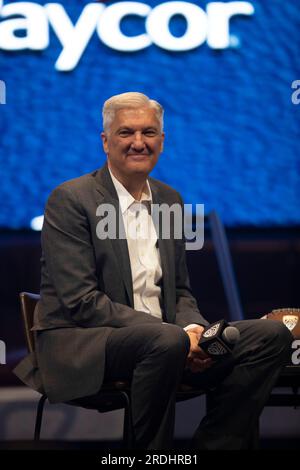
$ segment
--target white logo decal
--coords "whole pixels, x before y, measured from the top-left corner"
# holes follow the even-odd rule
[[[294,315],[284,315],[283,318],[283,322],[286,327],[291,331],[293,330],[296,325],[298,321],[298,316]]]
[[[208,352],[213,355],[223,355],[227,353],[227,351],[220,343],[216,342],[214,342],[207,348]]]
[[[207,330],[203,333],[203,336],[208,338],[216,335],[219,329],[220,325],[220,323],[218,323],[214,325]]]
[[[86,48],[93,34],[97,32],[99,38],[106,46],[119,51],[128,52],[139,51],[153,44],[166,50],[173,51],[188,51],[201,45],[206,41],[208,46],[213,49],[226,49],[232,45],[229,25],[231,18],[237,15],[253,15],[255,7],[249,2],[243,1],[221,2],[211,2],[207,4],[206,11],[192,3],[181,1],[173,1],[162,3],[153,8],[142,2],[121,1],[108,6],[94,2],[87,4],[74,25],[64,7],[58,3],[47,3],[43,5],[30,2],[15,2],[3,5],[3,0],[0,0],[0,49],[7,51],[34,50],[45,50],[49,45],[49,25],[61,43],[62,50],[55,64],[56,71],[71,71],[76,67]],[[126,36],[121,29],[121,23],[124,18],[132,15],[145,18],[145,32],[134,36]],[[169,27],[170,21],[176,15],[181,15],[186,21],[186,30],[182,36],[177,37],[172,34]],[[16,34],[21,30],[26,31],[25,35]]]

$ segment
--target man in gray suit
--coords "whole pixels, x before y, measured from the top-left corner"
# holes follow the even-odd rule
[[[104,103],[102,140],[108,163],[101,169],[62,184],[52,192],[47,203],[42,234],[42,264],[41,297],[35,312],[36,355],[28,356],[15,371],[26,383],[38,390],[46,392],[50,402],[63,402],[97,394],[103,382],[118,379],[131,380],[133,422],[136,447],[148,449],[171,448],[173,439],[176,388],[181,380],[211,389],[214,396],[214,406],[200,424],[195,437],[195,447],[207,449],[245,449],[252,430],[287,357],[291,336],[287,328],[278,322],[259,320],[235,322],[241,336],[230,360],[215,365],[197,345],[207,321],[202,317],[190,289],[185,257],[184,238],[176,239],[171,231],[169,239],[164,238],[154,225],[151,210],[152,204],[183,207],[181,197],[174,189],[148,176],[157,162],[163,147],[163,110],[160,104],[140,93],[125,93],[111,98]],[[109,236],[104,236],[106,220],[113,230]],[[105,220],[105,214],[111,210],[113,216]]]

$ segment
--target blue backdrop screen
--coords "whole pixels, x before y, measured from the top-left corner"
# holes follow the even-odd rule
[[[101,166],[105,160],[100,140],[102,103],[111,95],[127,91],[140,91],[157,100],[164,106],[166,140],[164,152],[152,175],[171,185],[181,192],[186,203],[204,203],[206,212],[215,207],[228,226],[290,226],[300,224],[300,198],[299,129],[300,109],[297,91],[291,84],[300,77],[299,58],[300,3],[296,1],[262,0],[247,2],[253,9],[253,14],[235,15],[229,22],[230,44],[222,48],[212,47],[207,39],[215,33],[218,25],[211,26],[205,19],[212,1],[191,2],[202,10],[202,44],[183,51],[169,50],[158,44],[161,32],[156,32],[157,39],[143,48],[132,52],[113,49],[102,40],[96,30],[92,32],[77,64],[70,70],[58,70],[55,65],[62,51],[62,41],[51,22],[33,21],[36,26],[16,28],[14,34],[16,43],[26,37],[34,45],[20,50],[8,50],[9,21],[20,19],[30,22],[26,15],[9,14],[8,5],[13,8],[19,2],[0,1],[0,76],[4,102],[4,82],[6,86],[6,104],[0,104],[0,227],[28,228],[32,219],[42,214],[46,200],[51,190],[62,181],[79,176]],[[120,33],[129,38],[143,35],[146,42],[145,17],[129,14],[120,22]],[[77,0],[64,0],[56,5],[56,25],[63,9],[74,25],[89,2]],[[187,33],[190,19],[175,13],[169,20],[167,33],[178,39]],[[145,0],[150,10],[166,2]],[[106,9],[117,2],[93,3]],[[63,26],[65,42],[68,30],[66,21]],[[119,43],[112,30],[106,34]],[[33,2],[44,9],[46,2]],[[45,38],[47,27],[49,32],[48,44]],[[126,7],[126,2],[118,2],[119,6]],[[82,30],[87,31],[90,26],[86,24]]]

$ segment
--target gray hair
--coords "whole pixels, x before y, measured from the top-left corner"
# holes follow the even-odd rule
[[[164,109],[156,100],[150,99],[145,95],[141,93],[137,92],[128,92],[113,96],[105,101],[102,112],[103,120],[103,127],[105,132],[108,132],[115,117],[116,112],[122,109],[128,109],[132,108],[135,109],[143,107],[148,107],[154,109],[157,117],[160,123],[161,131],[163,130],[163,117]]]

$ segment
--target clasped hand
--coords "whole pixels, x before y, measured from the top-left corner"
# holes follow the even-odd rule
[[[192,373],[200,372],[204,371],[212,365],[213,361],[199,346],[198,344],[204,329],[204,327],[199,325],[188,330],[185,332],[188,334],[190,341],[190,350],[188,354],[186,364],[186,368],[190,369]]]

